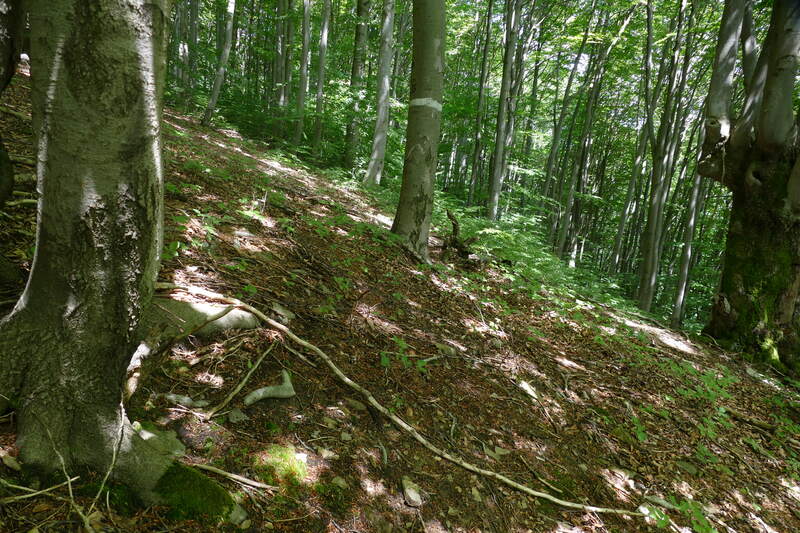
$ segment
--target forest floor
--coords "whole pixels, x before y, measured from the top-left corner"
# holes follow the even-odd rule
[[[307,532],[379,531],[540,532],[603,531],[800,532],[800,400],[797,383],[631,313],[623,312],[580,295],[580,288],[520,284],[498,263],[445,260],[434,246],[432,265],[418,265],[389,235],[390,214],[377,209],[367,193],[266,144],[243,139],[235,131],[200,128],[196,119],[167,109],[164,132],[167,168],[165,258],[160,280],[235,297],[273,316],[276,309],[295,334],[324,350],[346,374],[439,447],[467,461],[567,501],[648,512],[650,517],[605,514],[561,507],[470,472],[431,453],[367,404],[366,399],[340,382],[318,358],[273,328],[229,332],[208,342],[189,338],[149,365],[128,407],[132,419],[147,420],[175,431],[187,446],[186,464],[206,464],[277,487],[267,492],[218,477],[249,513],[242,529]],[[0,102],[0,134],[17,162],[19,200],[35,198],[27,81],[19,76]],[[81,524],[65,488],[2,506],[2,531],[66,531]],[[91,516],[98,531],[216,531],[226,527],[170,519],[165,508],[129,510],[110,501]],[[0,252],[28,270],[34,246],[35,206],[25,201],[0,211]],[[196,415],[201,400],[216,405],[239,384],[256,359],[268,349],[272,350],[228,408],[208,423]],[[279,383],[283,369],[290,371],[297,396],[243,405],[243,396],[257,387]],[[15,455],[13,417],[5,417],[0,428],[2,454]],[[401,487],[405,476],[420,489],[421,506],[408,506]],[[7,312],[22,286],[0,288],[0,313]],[[73,501],[87,509],[94,495],[78,489]],[[14,481],[15,471],[0,465],[0,477]],[[431,244],[439,245],[450,229],[442,228]]]

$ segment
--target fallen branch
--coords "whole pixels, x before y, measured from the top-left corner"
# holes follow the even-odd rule
[[[10,160],[14,163],[20,164],[33,167],[36,167],[36,161],[30,158],[21,155],[15,154],[9,154]]]
[[[23,121],[27,122],[31,122],[31,116],[26,114],[9,108],[4,106],[0,106],[0,112],[11,115]]]
[[[7,202],[5,204],[6,207],[12,207],[26,205],[37,205],[39,200],[33,199],[21,199]]]
[[[256,488],[261,488],[259,489],[274,491],[278,487],[271,486],[245,477],[222,470],[212,466],[201,464],[193,464],[192,466],[196,468],[214,473],[243,484]]]
[[[214,294],[203,290],[206,296],[210,296],[230,305],[250,312],[266,324],[282,332],[294,342],[318,355],[337,377],[349,387],[360,394],[379,412],[433,453],[471,472],[500,482],[533,497],[549,501],[560,506],[589,512],[635,516],[644,516],[644,513],[623,509],[607,508],[582,504],[561,499],[547,493],[534,490],[496,472],[478,467],[437,447],[420,434],[415,428],[387,409],[375,399],[371,392],[352,380],[342,372],[329,356],[319,348],[294,334],[288,327],[268,317],[257,309],[236,299]],[[169,288],[181,289],[191,293],[199,291],[170,284]]]
[[[30,488],[13,484],[0,477],[0,484],[8,488],[25,492],[26,494],[8,497],[0,499],[0,504],[6,504],[46,494],[66,485],[70,484],[80,478],[78,475],[63,482],[45,489],[39,490],[30,489]]]
[[[471,254],[470,246],[479,240],[477,236],[473,236],[464,240],[460,236],[460,225],[454,214],[448,209],[446,214],[452,225],[452,231],[451,235],[445,238],[442,247],[446,254],[449,249],[454,249],[459,257],[466,260]]]

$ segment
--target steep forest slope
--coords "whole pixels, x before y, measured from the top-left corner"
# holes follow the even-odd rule
[[[491,258],[466,260],[435,250],[433,265],[420,265],[400,248],[387,230],[391,218],[355,185],[229,130],[199,128],[196,118],[167,111],[164,133],[167,166],[165,247],[161,282],[196,289],[165,292],[158,297],[216,303],[210,292],[235,297],[285,323],[299,337],[323,350],[347,376],[371,392],[380,404],[418,430],[428,441],[460,459],[571,503],[643,512],[648,517],[618,515],[560,506],[528,495],[436,456],[368,404],[367,399],[340,381],[316,355],[274,328],[226,332],[209,340],[186,337],[146,364],[128,407],[132,418],[174,430],[187,447],[185,463],[210,466],[273,487],[266,489],[219,476],[250,515],[240,528],[255,531],[659,531],[800,531],[800,400],[796,382],[635,315],[594,300],[578,286],[555,286],[542,279],[522,278]],[[3,452],[3,531],[62,531],[80,525],[82,512],[99,531],[217,531],[219,526],[175,518],[175,509],[128,509],[118,490],[92,507],[97,480],[84,479],[25,500],[14,470],[14,416],[2,419],[0,446]],[[32,252],[35,208],[27,81],[19,77],[0,102],[0,127],[19,176],[16,199],[0,215],[0,252],[26,269]],[[290,373],[296,396],[244,405],[243,398],[255,388],[280,383],[283,369]],[[199,415],[205,405],[219,405],[266,354],[239,394],[208,423]],[[22,286],[0,287],[0,312],[8,311]],[[441,245],[451,229],[443,227],[433,245]]]

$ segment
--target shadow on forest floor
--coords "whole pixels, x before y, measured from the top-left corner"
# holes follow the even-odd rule
[[[658,531],[800,531],[800,404],[797,393],[767,371],[637,317],[571,294],[568,287],[542,287],[535,292],[510,284],[502,268],[491,263],[443,264],[435,253],[432,266],[415,264],[388,234],[389,215],[373,208],[367,196],[286,154],[227,130],[214,131],[199,127],[195,119],[167,111],[164,137],[167,161],[165,258],[160,280],[235,296],[264,311],[279,309],[295,333],[329,353],[344,372],[437,445],[477,465],[563,499],[607,507],[650,510],[651,518],[613,516],[560,508],[472,474],[430,453],[371,409],[309,354],[298,358],[297,348],[272,329],[228,333],[208,344],[191,338],[154,362],[129,404],[131,415],[175,430],[187,446],[186,463],[206,463],[280,488],[272,494],[222,480],[247,509],[252,531]],[[3,522],[12,530],[62,531],[78,519],[63,500],[43,496],[7,505]],[[33,243],[34,208],[19,204],[0,214],[3,254],[28,269]],[[113,505],[97,518],[108,530],[214,531],[216,527],[166,521],[162,508],[127,514]],[[236,386],[253,363],[272,343],[275,347],[228,412],[204,424],[179,397],[218,404]],[[17,159],[31,158],[30,125],[16,115],[0,114],[0,132]],[[247,391],[279,381],[282,368],[291,371],[297,397],[242,405]],[[1,105],[28,113],[26,81],[16,80]],[[423,504],[415,509],[404,502],[401,481],[405,476],[420,487]],[[14,455],[14,427],[8,420],[0,434],[2,449]],[[20,191],[34,194],[31,168],[21,163]],[[6,312],[19,287],[0,294]]]

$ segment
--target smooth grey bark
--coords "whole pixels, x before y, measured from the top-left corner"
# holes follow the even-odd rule
[[[364,181],[368,185],[375,186],[381,183],[385,159],[390,113],[390,104],[391,76],[393,52],[394,20],[395,0],[383,0],[382,21],[379,55],[378,61],[377,86],[376,121],[370,159]]]
[[[275,99],[280,114],[283,112],[286,105],[285,63],[286,49],[286,34],[285,30],[286,22],[286,14],[287,0],[277,0],[276,5],[276,10],[275,51],[273,67],[273,75]]]
[[[360,139],[359,116],[363,99],[362,94],[364,83],[364,68],[367,39],[367,25],[370,7],[370,0],[356,0],[356,19],[353,56],[350,80],[350,90],[352,102],[352,108],[346,131],[344,156],[343,160],[345,169],[353,169]]]
[[[542,194],[543,197],[550,197],[553,177],[564,125],[569,110],[572,97],[571,91],[574,80],[578,72],[580,61],[588,39],[592,24],[590,20],[583,34],[582,40],[572,65],[556,122],[554,123],[550,148],[545,166],[544,175],[544,186]]]
[[[574,217],[575,197],[578,185],[588,170],[588,162],[590,157],[592,145],[592,128],[594,117],[594,112],[599,94],[602,78],[598,76],[593,83],[587,101],[585,110],[579,150],[574,163],[570,181],[567,187],[566,195],[555,246],[554,248],[556,255],[563,260],[567,251],[567,237],[574,226]]]
[[[397,14],[398,24],[397,36],[395,40],[398,44],[395,48],[392,71],[392,78],[391,99],[396,99],[397,95],[397,86],[401,78],[401,74],[406,70],[404,64],[406,54],[404,44],[406,35],[411,25],[411,14],[408,8],[402,9],[403,5],[408,6],[408,2],[402,2],[400,6],[402,10]]]
[[[297,119],[293,139],[293,144],[298,146],[302,141],[305,125],[305,108],[308,89],[309,58],[310,42],[310,28],[311,0],[303,0],[302,44],[300,63],[299,82],[297,101]]]
[[[283,76],[285,85],[284,95],[285,105],[288,105],[292,87],[293,75],[294,45],[294,35],[295,31],[294,22],[294,0],[287,0],[286,6],[285,37],[284,72]]]
[[[666,71],[667,87],[659,129],[654,145],[649,205],[647,220],[641,243],[642,260],[640,265],[637,297],[640,308],[646,311],[650,310],[658,287],[657,280],[660,264],[662,239],[664,228],[664,211],[669,191],[669,185],[673,170],[676,151],[681,134],[682,126],[678,119],[679,105],[685,89],[691,55],[692,43],[693,12],[685,23],[688,0],[682,0],[678,8],[675,37],[672,54],[668,56],[669,66]],[[685,47],[682,67],[679,66],[681,45]],[[682,40],[684,35],[688,35],[683,44]]]
[[[189,84],[188,88],[193,91],[195,84],[197,80],[197,68],[199,17],[199,8],[200,0],[190,0],[189,15],[189,27],[188,58]]]
[[[392,228],[392,232],[403,237],[406,246],[422,260],[428,261],[428,240],[433,202],[433,187],[437,162],[441,123],[444,61],[445,17],[445,0],[413,0],[413,57],[403,176],[399,201]]]
[[[482,141],[485,100],[486,82],[488,75],[488,60],[489,50],[491,43],[491,26],[494,0],[488,0],[488,4],[486,18],[486,23],[482,54],[478,93],[478,99],[475,122],[473,147],[469,189],[467,200],[467,205],[473,205],[478,179],[479,160],[482,149]]]
[[[317,75],[315,121],[314,135],[312,145],[312,152],[315,157],[319,157],[321,151],[322,133],[323,125],[322,121],[323,117],[325,80],[326,68],[326,59],[331,12],[331,4],[330,0],[324,0],[323,4],[322,23],[321,22]]]
[[[203,125],[209,125],[212,116],[214,112],[224,79],[231,48],[233,27],[233,20],[236,7],[236,0],[228,0],[225,29],[225,38],[213,86],[207,107],[202,120]]]
[[[800,63],[800,5],[794,0],[774,0],[770,24],[746,97],[744,113],[751,113],[752,118],[741,117],[734,128],[747,128],[744,132],[733,131],[726,136],[720,126],[719,111],[730,97],[734,84],[719,84],[710,88],[707,106],[716,106],[706,111],[705,136],[700,172],[728,187],[734,193],[720,285],[705,332],[716,338],[724,345],[748,352],[759,358],[800,370],[800,267],[800,163],[795,111],[792,104],[792,93]],[[731,38],[740,24],[736,12],[742,0],[727,0],[717,46],[717,57],[728,57]],[[729,79],[729,64],[724,61],[716,61],[712,79]],[[761,67],[765,69],[763,85],[758,81]],[[750,101],[757,104],[748,109]]]
[[[728,139],[730,135],[730,105],[734,79],[734,70],[737,52],[737,42],[739,41],[745,9],[746,0],[726,0],[718,37],[718,45],[716,50],[706,107],[706,134],[705,141],[709,146],[713,146]]]
[[[636,152],[634,158],[632,172],[627,188],[626,197],[620,217],[614,243],[610,264],[610,271],[614,273],[619,272],[622,256],[622,251],[624,240],[626,225],[635,205],[635,190],[644,170],[645,162],[645,156],[647,145],[647,130],[643,124],[638,135]]]
[[[683,236],[683,246],[680,263],[676,291],[670,323],[670,327],[677,328],[682,324],[685,311],[685,303],[690,271],[693,261],[693,248],[695,231],[698,214],[701,210],[700,192],[702,188],[702,176],[695,170],[688,204]]]
[[[157,5],[146,0],[88,3],[77,0],[32,0],[28,3],[32,32],[32,93],[33,129],[36,135],[39,200],[36,249],[29,283],[11,314],[0,320],[0,394],[16,403],[19,454],[28,467],[44,472],[61,471],[60,453],[68,470],[85,467],[105,472],[118,449],[113,475],[136,489],[143,496],[157,499],[152,490],[173,458],[156,450],[133,429],[122,406],[122,383],[126,367],[139,341],[138,323],[152,296],[161,248],[163,177],[160,143],[161,97],[165,67],[165,36],[168,2]]]
[[[505,46],[503,60],[503,72],[499,97],[495,137],[495,141],[490,178],[490,188],[487,206],[487,217],[492,221],[497,220],[501,192],[503,184],[507,126],[512,80],[512,72],[519,30],[521,14],[521,2],[517,0],[506,0],[505,27]]]
[[[564,258],[567,251],[569,234],[574,234],[577,228],[574,221],[578,213],[572,213],[576,206],[575,201],[575,195],[579,186],[585,179],[591,159],[592,139],[592,124],[601,86],[603,81],[608,58],[615,45],[619,42],[633,16],[634,8],[628,10],[617,34],[607,46],[602,47],[600,53],[591,57],[587,74],[578,94],[583,94],[589,89],[585,106],[584,118],[580,140],[580,144],[566,192],[564,204],[558,221],[558,230],[555,241],[554,249],[559,258]]]
[[[0,95],[4,91],[14,74],[18,60],[21,43],[21,28],[20,23],[22,18],[20,4],[17,0],[0,2]],[[13,167],[0,137],[0,208],[2,208],[5,202],[11,197],[14,184],[14,178]]]

